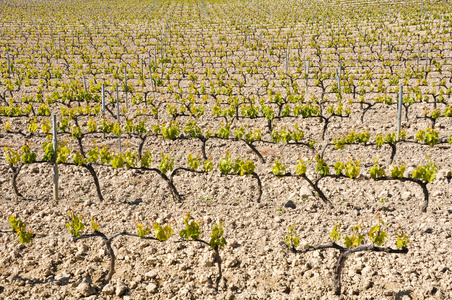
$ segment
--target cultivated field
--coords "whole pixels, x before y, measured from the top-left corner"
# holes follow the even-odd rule
[[[173,0],[21,1],[0,0],[0,299],[73,299],[84,297],[99,299],[452,299],[452,183],[452,7],[449,1],[273,1]],[[57,168],[58,190],[54,184]]]

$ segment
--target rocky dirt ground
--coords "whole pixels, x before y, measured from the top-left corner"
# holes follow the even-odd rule
[[[13,233],[0,233],[0,299],[200,299],[452,299],[452,188],[449,175],[452,168],[450,145],[429,146],[411,143],[397,144],[396,164],[407,163],[406,177],[417,166],[425,164],[427,154],[437,165],[439,170],[435,181],[428,185],[430,201],[427,213],[420,212],[423,194],[419,185],[394,181],[376,182],[362,175],[357,180],[322,178],[321,188],[333,204],[333,208],[326,207],[301,178],[276,178],[271,172],[270,164],[278,157],[292,172],[299,158],[309,161],[307,176],[315,178],[314,152],[303,146],[255,143],[267,162],[262,165],[244,142],[208,140],[207,155],[213,158],[215,172],[208,174],[181,172],[173,181],[184,199],[182,203],[175,203],[165,181],[153,173],[100,166],[95,166],[105,200],[98,201],[92,178],[84,168],[60,165],[60,200],[56,204],[52,199],[52,166],[48,164],[25,165],[18,178],[18,187],[25,198],[17,198],[13,193],[10,168],[0,164],[0,229],[9,229],[8,216],[19,216],[37,236],[30,244],[21,245]],[[330,242],[329,234],[335,224],[342,224],[343,233],[351,233],[351,228],[362,222],[364,235],[378,220],[379,215],[387,224],[388,239],[385,246],[396,248],[395,232],[400,225],[410,238],[408,254],[362,253],[351,255],[345,264],[342,279],[342,296],[335,296],[333,292],[333,274],[338,252],[332,249],[301,254],[291,253],[285,243],[288,227],[294,224],[301,242],[299,249]],[[306,136],[317,140],[316,151],[320,152],[329,140],[341,137],[351,131],[368,131],[373,142],[377,134],[388,134],[396,131],[396,105],[377,105],[361,119],[362,110],[356,98],[350,118],[333,118],[323,141],[318,119],[289,118],[280,122],[279,126],[298,124]],[[111,282],[105,285],[102,281],[108,271],[109,259],[101,238],[84,239],[74,242],[65,225],[72,210],[82,214],[87,221],[93,216],[100,225],[100,231],[109,236],[121,231],[136,232],[136,222],[171,224],[175,231],[175,235],[165,242],[142,240],[136,237],[118,237],[111,242],[116,255],[116,268]],[[183,219],[188,212],[202,224],[202,238],[207,240],[212,226],[220,220],[224,222],[227,246],[220,250],[223,270],[223,278],[217,291],[214,284],[218,274],[214,253],[209,247],[197,242],[181,242],[178,232],[184,228]],[[332,166],[336,161],[361,160],[361,174],[368,174],[375,157],[388,171],[390,150],[388,145],[378,148],[374,146],[348,145],[342,150],[326,149],[324,158]],[[249,158],[254,161],[263,186],[262,201],[257,203],[257,183],[252,176],[221,176],[216,166],[227,150],[235,157]],[[160,152],[172,152],[176,166],[186,166],[187,153],[197,154],[201,152],[200,142],[191,140],[169,141],[149,138],[144,148],[150,149],[157,158]],[[425,108],[433,108],[431,103],[414,103],[402,125],[407,132],[407,138],[413,140],[417,131],[426,128],[431,123],[415,116],[423,116]],[[214,118],[211,114],[215,102],[211,101],[205,107],[207,114],[198,123],[203,130],[211,126],[213,132],[217,131],[223,119]],[[0,135],[0,147],[10,146],[16,149],[25,143],[23,135]],[[234,122],[231,132],[243,125],[262,129],[266,127],[266,120],[241,119]],[[440,118],[436,125],[444,139],[452,134],[452,118]],[[251,95],[262,83],[263,73],[249,78],[244,94]],[[28,141],[41,159],[43,138],[32,137]],[[11,128],[26,130],[29,120],[16,118],[11,121]],[[321,94],[311,77],[306,98]],[[118,145],[114,139],[99,142],[113,149]],[[157,120],[147,120],[149,129],[157,122],[169,122],[169,118]],[[434,80],[447,75],[433,71],[429,75]],[[366,93],[365,100],[371,103],[376,93]],[[87,148],[92,145],[93,139],[86,138],[84,142]],[[16,93],[17,99],[35,90]],[[263,139],[270,140],[270,134],[263,131]],[[310,49],[304,49],[303,57],[309,55]],[[135,149],[137,140],[128,140]],[[134,87],[139,85],[136,80],[129,80]],[[189,119],[182,117],[178,121],[183,124]],[[397,58],[395,52],[384,58]],[[299,86],[304,87],[304,79],[299,79]],[[160,114],[165,114],[166,108],[162,105]],[[417,86],[415,78],[408,85]],[[73,80],[64,74],[63,81]],[[423,93],[431,87],[421,86]],[[182,85],[186,89],[189,83],[185,80]],[[2,126],[7,120],[0,119]]]
[[[60,167],[60,201],[56,205],[52,200],[52,170],[50,165],[39,164],[24,167],[18,183],[28,200],[18,199],[13,195],[10,180],[11,175],[6,167],[2,167],[0,213],[1,229],[9,229],[7,221],[10,214],[17,214],[36,233],[46,233],[47,237],[36,237],[31,244],[21,245],[13,234],[0,234],[0,299],[73,299],[81,297],[92,299],[262,299],[446,299],[452,298],[451,231],[452,206],[450,200],[451,186],[446,176],[446,170],[440,170],[434,183],[429,185],[431,200],[427,214],[419,210],[423,195],[419,186],[408,183],[388,182],[382,183],[369,180],[325,179],[322,186],[334,205],[333,209],[326,207],[312,193],[301,179],[289,178],[277,178],[269,173],[268,167],[262,165],[260,172],[264,188],[262,202],[256,204],[256,181],[251,177],[221,176],[216,173],[201,175],[183,173],[175,179],[175,184],[185,199],[180,205],[172,199],[164,181],[153,175],[137,171],[119,170],[103,167],[97,169],[106,200],[100,203],[96,198],[92,179],[88,173],[77,167]],[[376,215],[382,215],[387,224],[388,238],[386,245],[395,248],[395,230],[400,225],[410,237],[409,252],[405,254],[361,253],[351,256],[346,262],[343,274],[342,296],[334,296],[332,291],[333,271],[337,255],[337,250],[316,251],[305,254],[292,254],[285,245],[287,227],[295,223],[301,242],[300,248],[329,242],[329,232],[336,223],[342,224],[344,232],[350,233],[352,227],[363,221],[365,230],[377,222]],[[66,229],[67,213],[74,210],[82,214],[88,219],[93,216],[99,222],[101,231],[108,235],[124,230],[136,232],[135,222],[172,224],[176,234],[167,242],[146,241],[133,237],[119,237],[111,243],[117,256],[116,272],[108,286],[101,283],[108,270],[109,260],[102,241],[98,238],[73,241]],[[190,242],[179,243],[178,233],[183,227],[183,218],[188,211],[202,223],[203,236],[206,240],[214,222],[225,221],[225,234],[228,244],[220,253],[223,262],[224,276],[217,293],[213,287],[218,272],[214,259],[214,252],[200,243]],[[269,152],[283,151],[287,156],[290,149],[269,149]],[[289,200],[293,201],[295,208],[284,207]],[[340,157],[344,152],[332,151],[334,156]],[[271,152],[267,157],[271,162]]]

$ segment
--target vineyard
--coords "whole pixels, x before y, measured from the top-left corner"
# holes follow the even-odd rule
[[[92,1],[0,0],[0,249],[0,299],[49,298],[136,299],[452,299],[452,175],[452,5],[447,1],[280,0],[276,1],[170,0],[98,0]]]

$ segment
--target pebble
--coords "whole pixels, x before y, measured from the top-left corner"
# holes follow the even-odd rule
[[[147,285],[146,290],[150,293],[155,293],[157,291],[158,287],[156,283],[152,282],[151,283]]]
[[[311,196],[313,195],[310,189],[305,185],[303,185],[300,189],[300,196],[302,199],[306,199]]]
[[[81,295],[85,297],[87,297],[96,293],[95,289],[87,282],[84,281],[78,285],[76,289],[77,292]]]
[[[107,295],[113,295],[115,291],[115,290],[114,286],[110,283],[106,285],[105,285],[102,290],[103,293]]]
[[[284,206],[284,207],[289,208],[295,209],[296,207],[295,203],[291,200],[289,200]]]
[[[128,288],[124,283],[118,280],[117,285],[115,291],[115,292],[117,296],[121,296],[125,294],[127,292]]]
[[[152,279],[156,278],[158,274],[157,271],[153,270],[150,271],[145,274],[145,278],[148,279]]]

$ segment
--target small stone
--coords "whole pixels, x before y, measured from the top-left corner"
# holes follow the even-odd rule
[[[305,185],[303,185],[300,189],[300,196],[302,199],[306,199],[311,196],[313,195],[310,189]]]
[[[119,281],[117,284],[115,292],[117,296],[121,296],[125,294],[128,288],[125,284]]]
[[[438,267],[438,271],[442,273],[445,273],[448,269],[446,265],[441,265]]]
[[[359,263],[358,264],[352,265],[350,268],[348,273],[350,277],[354,277],[357,274],[362,273],[360,272],[364,269],[364,265]]]
[[[450,178],[451,176],[451,171],[448,169],[442,169],[438,170],[438,171],[436,175],[436,179],[439,180],[446,178]]]
[[[361,274],[364,276],[362,277],[367,277],[372,276],[374,271],[373,270],[371,266],[367,266],[363,268],[361,272]]]
[[[412,196],[411,192],[407,191],[403,192],[401,195],[401,199],[404,201],[408,201],[411,197]]]
[[[210,224],[211,222],[211,218],[209,216],[205,216],[204,215],[203,220],[205,224]]]
[[[146,290],[150,293],[155,293],[157,291],[158,287],[153,281],[152,283],[148,284],[146,288]]]
[[[437,190],[433,192],[432,192],[431,196],[434,198],[440,197],[441,196],[443,192],[441,190]]]
[[[204,273],[204,274],[199,275],[199,278],[198,279],[201,284],[206,284],[210,280],[208,275]]]
[[[137,286],[137,282],[135,281],[131,281],[129,285],[130,290],[131,289],[135,289]]]
[[[281,223],[282,221],[280,217],[278,216],[277,215],[274,219],[275,222],[277,223]]]
[[[185,287],[181,289],[180,289],[178,293],[180,295],[185,299],[192,299],[192,295],[190,291]]]
[[[150,271],[145,274],[146,279],[147,278],[148,279],[152,279],[156,278],[158,274],[157,271],[153,270]]]
[[[140,198],[135,199],[132,203],[134,205],[138,205],[144,201]]]
[[[412,177],[413,171],[416,169],[413,167],[407,167],[404,175],[406,177]]]
[[[238,264],[238,262],[237,258],[232,258],[234,259],[230,259],[225,262],[225,267],[228,268],[232,268]]]
[[[364,289],[370,289],[373,285],[373,281],[370,279],[369,279],[365,281],[363,287],[364,285]]]
[[[147,264],[153,266],[156,264],[157,264],[158,260],[156,257],[152,256],[148,256],[146,260]]]
[[[213,265],[214,261],[213,252],[208,252],[204,254],[202,261],[202,265],[205,267],[211,267]]]
[[[296,207],[295,203],[291,200],[289,200],[284,206],[284,207],[289,208],[295,209]]]
[[[77,286],[76,291],[81,295],[85,297],[91,296],[91,295],[95,294],[96,291],[95,290],[88,282],[82,282]]]
[[[387,198],[389,194],[388,191],[384,190],[383,190],[379,193],[378,197],[379,199],[386,198]]]
[[[113,295],[115,291],[115,290],[114,286],[110,283],[106,285],[105,285],[102,290],[103,293],[107,295]]]
[[[58,285],[64,284],[68,282],[69,280],[69,275],[64,273],[59,273],[61,274],[57,274],[54,279],[55,279],[55,283]]]

